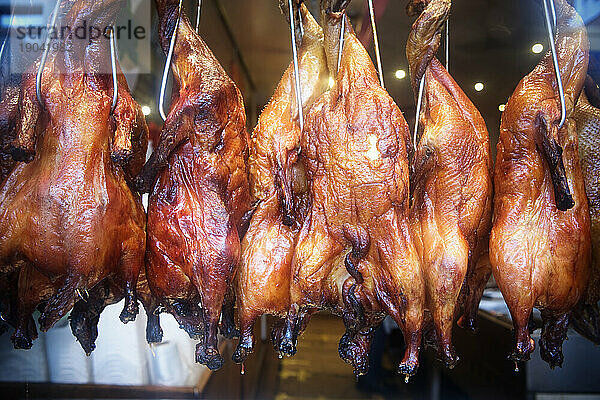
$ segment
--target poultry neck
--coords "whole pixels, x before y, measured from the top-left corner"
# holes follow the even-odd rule
[[[183,89],[199,77],[206,76],[214,77],[216,75],[227,76],[221,65],[216,59],[207,45],[192,27],[188,17],[182,6],[182,13],[178,28],[177,36],[173,53],[172,70],[176,80],[180,84]],[[155,0],[156,5],[159,17],[159,37],[162,48],[165,54],[168,54],[172,35],[177,24],[177,20],[179,16],[179,0]],[[219,74],[215,74],[214,68],[220,69]]]
[[[110,39],[102,34],[97,38],[91,37],[84,39],[75,38],[71,33],[65,37],[63,42],[68,51],[64,51],[64,57],[60,57],[55,52],[54,56],[60,71],[68,74],[82,73],[88,76],[105,75],[111,70],[110,49]],[[106,0],[102,1],[86,0],[73,1],[67,0],[60,5],[65,14],[63,26],[80,27],[84,24],[99,28],[104,34],[104,29],[114,25],[117,14],[124,4],[126,0]]]
[[[345,18],[344,29],[345,27],[343,45],[345,47],[351,35],[354,35],[354,31],[350,22],[350,21],[343,11],[343,8],[339,11],[335,11],[335,7],[326,7],[322,4],[321,13],[321,19],[324,35],[324,45],[327,61],[329,71],[332,76],[337,76],[338,72],[338,64],[340,39],[342,24],[342,18]]]
[[[420,15],[414,23],[408,38],[406,49],[407,58],[409,62],[409,67],[412,86],[416,97],[419,89],[420,81],[435,55],[440,46],[442,27],[448,18],[451,6],[451,0],[433,0],[428,2],[424,8],[423,1],[415,0],[411,0],[407,6],[407,13],[411,16]]]

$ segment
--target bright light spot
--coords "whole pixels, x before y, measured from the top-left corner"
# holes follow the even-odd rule
[[[500,104],[498,107],[498,108],[500,112],[504,112],[505,110],[506,105],[504,104]]]
[[[376,135],[369,135],[368,137],[369,145],[369,149],[367,152],[367,156],[370,160],[374,161],[380,157],[380,153],[377,147],[377,145],[378,139]]]
[[[328,81],[329,88],[331,88],[335,85],[335,81],[333,77],[329,77],[329,83]]]
[[[406,77],[406,73],[405,70],[401,69],[397,69],[399,70],[395,71],[395,77],[400,80],[405,78]]]
[[[480,82],[477,82],[474,86],[475,90],[479,92],[483,90],[484,88],[484,84]]]
[[[536,54],[537,54],[541,53],[544,49],[544,46],[538,42],[531,47],[531,51]]]
[[[151,109],[149,106],[143,106],[142,109],[143,114],[146,116],[150,115],[152,110]]]

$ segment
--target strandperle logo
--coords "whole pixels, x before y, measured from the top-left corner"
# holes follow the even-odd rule
[[[102,5],[109,5],[114,0],[88,0],[92,8],[100,12],[85,13],[91,9],[76,13],[72,12],[73,1],[61,1],[55,23],[51,24],[56,4],[56,0],[10,0],[10,14],[4,14],[0,20],[4,29],[8,34],[11,73],[22,73],[27,71],[33,63],[39,59],[44,51],[57,57],[78,57],[83,55],[82,49],[90,45],[102,44],[106,50],[109,46],[113,30],[117,43],[118,55],[121,68],[124,73],[151,73],[150,49],[151,15],[152,0],[127,0],[119,11],[114,24],[109,24],[102,11]],[[96,64],[93,68],[96,73],[111,73],[110,60],[104,63],[100,63],[99,70]],[[110,57],[110,52],[106,51],[106,58]],[[0,10],[2,5],[3,0],[0,0]],[[81,65],[86,69],[86,62]]]

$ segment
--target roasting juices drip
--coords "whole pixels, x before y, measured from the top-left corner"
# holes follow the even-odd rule
[[[294,68],[292,63],[286,70],[273,96],[261,114],[252,135],[249,158],[251,191],[258,202],[246,234],[242,242],[242,260],[236,283],[239,322],[241,334],[239,344],[233,357],[234,361],[242,363],[254,347],[253,326],[257,318],[264,314],[269,314],[284,317],[290,305],[289,296],[291,265],[296,237],[305,217],[308,202],[306,174],[303,162],[298,159],[301,137],[295,88]],[[297,42],[301,44],[298,55],[303,112],[305,116],[313,103],[327,88],[328,74],[323,46],[323,32],[306,7],[302,4],[300,10],[304,31],[303,35],[297,34]],[[282,0],[280,5],[285,16],[289,18],[288,1]]]
[[[600,311],[598,307],[598,301],[600,301],[600,170],[600,155],[598,151],[600,143],[600,106],[600,94],[596,85],[589,75],[585,83],[585,91],[579,98],[573,114],[577,129],[579,154],[589,205],[591,228],[591,237],[592,255],[590,278],[584,295],[581,302],[573,312],[571,321],[579,333],[600,345]]]
[[[489,137],[484,121],[479,112],[435,56],[440,44],[441,32],[450,12],[451,0],[437,0],[425,1],[413,0],[408,3],[407,12],[420,16],[413,25],[408,39],[406,51],[414,90],[418,94],[421,78],[425,78],[422,112],[420,120],[420,139],[417,144],[413,159],[411,226],[416,247],[421,259],[427,294],[426,305],[432,315],[436,338],[426,338],[438,351],[440,359],[449,367],[453,367],[458,360],[451,338],[454,321],[461,310],[465,313],[460,323],[474,330],[479,301],[491,272],[487,258],[488,239],[491,226],[492,178]]]
[[[183,12],[179,23],[173,55],[172,69],[175,77],[175,85],[170,112],[164,124],[157,147],[135,183],[141,190],[151,192],[148,211],[148,223],[147,276],[151,290],[165,308],[193,338],[202,337],[196,349],[196,360],[212,369],[219,369],[224,362],[217,348],[217,331],[223,308],[223,333],[228,336],[234,335],[232,281],[237,271],[241,255],[240,239],[245,233],[250,205],[247,163],[249,138],[245,126],[245,113],[243,100],[239,90],[223,69],[206,44],[190,25],[187,15]],[[178,0],[157,0],[160,39],[164,52],[168,53],[170,41],[179,17]]]
[[[495,187],[494,219],[490,242],[490,259],[496,281],[510,310],[516,333],[516,346],[510,357],[515,361],[528,360],[535,347],[528,330],[528,323],[533,307],[540,309],[543,321],[540,343],[541,357],[553,367],[562,365],[562,343],[565,338],[571,310],[580,300],[588,282],[590,257],[590,217],[578,152],[577,130],[571,114],[583,86],[587,70],[589,42],[582,20],[565,0],[557,0],[557,32],[555,40],[562,81],[564,82],[567,119],[563,128],[557,128],[561,117],[560,102],[551,54],[547,54],[530,74],[521,80],[507,104],[501,122],[494,179]]]
[[[11,277],[11,285],[17,288],[17,298],[5,312],[16,329],[12,339],[16,348],[30,348],[37,334],[31,314],[40,303],[43,308],[39,321],[41,329],[46,331],[70,310],[77,298],[107,280],[125,299],[125,305],[120,317],[123,322],[132,321],[138,312],[136,289],[139,273],[143,267],[146,238],[144,213],[139,196],[128,188],[127,178],[137,175],[146,151],[147,129],[140,107],[132,98],[123,75],[119,73],[118,103],[111,114],[113,88],[111,75],[97,73],[101,63],[110,62],[109,40],[96,40],[79,47],[74,45],[72,54],[51,53],[44,67],[41,85],[42,109],[36,98],[35,75],[39,63],[34,64],[23,77],[19,103],[16,136],[11,145],[13,158],[24,162],[17,165],[0,187],[0,275],[3,279]],[[92,0],[63,1],[61,10],[69,24],[83,18],[101,24],[112,24],[124,1],[117,0],[93,1]],[[91,351],[93,343],[87,343],[86,351]]]
[[[408,127],[400,111],[386,91],[380,86],[376,71],[366,51],[356,37],[349,21],[345,21],[343,51],[338,73],[338,55],[341,24],[348,1],[321,1],[322,22],[325,51],[330,74],[337,77],[336,84],[316,101],[306,116],[301,144],[309,182],[310,209],[302,225],[294,251],[290,295],[291,305],[285,325],[278,340],[281,353],[294,354],[297,336],[315,309],[327,308],[342,316],[346,327],[346,333],[340,342],[339,352],[343,359],[352,363],[357,374],[366,372],[373,329],[388,313],[404,331],[407,350],[398,371],[407,375],[414,374],[418,365],[424,297],[424,288],[417,254],[412,242],[408,223],[409,183],[407,152]]]

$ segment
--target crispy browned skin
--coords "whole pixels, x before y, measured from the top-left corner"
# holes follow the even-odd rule
[[[600,308],[598,304],[600,298],[600,155],[598,151],[600,140],[600,103],[600,94],[596,85],[589,75],[585,84],[585,93],[581,94],[572,116],[576,122],[578,138],[580,161],[585,183],[586,192],[589,202],[592,253],[590,279],[584,295],[581,302],[573,312],[571,319],[572,324],[578,332],[594,342],[600,345]]]
[[[242,362],[254,347],[253,326],[256,319],[265,313],[284,317],[289,307],[289,285],[291,273],[291,264],[296,236],[306,214],[307,184],[304,166],[297,156],[300,149],[301,130],[299,126],[293,64],[289,65],[268,105],[264,109],[252,134],[249,163],[250,167],[250,184],[253,195],[259,202],[251,220],[249,228],[242,242],[242,260],[236,283],[239,322],[241,334],[240,341],[233,358],[237,362]],[[305,34],[296,39],[303,44],[299,49],[299,65],[303,111],[305,116],[313,102],[326,90],[328,72],[323,45],[323,35],[322,30],[305,6],[300,6]],[[288,16],[287,0],[281,10]]]
[[[193,337],[205,331],[196,350],[196,360],[212,369],[219,369],[224,362],[217,348],[217,330],[226,293],[231,285],[240,260],[240,237],[244,234],[245,216],[251,208],[246,161],[248,136],[245,126],[244,104],[239,90],[223,69],[205,43],[191,27],[185,12],[180,23],[173,58],[173,70],[179,91],[174,94],[170,112],[162,130],[160,140],[156,149],[137,180],[138,187],[151,192],[148,213],[147,277],[154,295]],[[178,0],[156,0],[160,21],[159,32],[163,51],[167,52],[178,14]],[[228,328],[231,324],[232,310],[227,309],[228,313]],[[200,300],[202,308],[197,307]]]
[[[114,279],[125,294],[126,302],[120,318],[125,322],[134,319],[138,310],[135,290],[140,269],[143,265],[145,242],[145,219],[139,196],[128,188],[125,177],[134,174],[134,169],[125,174],[117,159],[129,171],[127,160],[139,157],[134,151],[145,152],[146,128],[139,105],[131,97],[124,78],[120,75],[119,102],[111,117],[112,83],[110,75],[95,73],[103,63],[110,63],[107,39],[67,43],[72,49],[64,58],[51,54],[45,67],[42,82],[42,96],[47,109],[42,110],[37,102],[35,91],[35,64],[23,80],[16,139],[12,143],[13,156],[28,162],[17,165],[0,189],[0,254],[1,276],[12,273],[24,263],[33,279],[19,278],[18,291],[18,316],[13,341],[16,347],[28,348],[36,335],[31,314],[40,301],[46,302],[40,318],[41,329],[45,331],[69,311],[76,299],[76,291],[86,291],[108,277]],[[84,20],[103,26],[111,24],[123,2],[119,0],[98,1],[78,0],[69,11],[65,21],[73,26]],[[136,138],[143,143],[133,143]]]
[[[482,291],[492,269],[475,271],[476,262],[487,245],[491,226],[492,181],[489,138],[485,123],[479,112],[434,55],[439,48],[441,31],[450,11],[451,0],[431,0],[412,27],[406,49],[414,90],[417,94],[421,77],[418,72],[424,67],[425,85],[420,130],[421,134],[414,156],[414,175],[412,180],[413,202],[411,206],[411,226],[416,248],[421,258],[427,293],[427,306],[432,315],[436,333],[436,342],[440,358],[449,367],[453,367],[458,360],[451,338],[453,324],[460,307],[459,296],[467,275],[465,311],[467,325],[473,325]],[[415,10],[418,0],[411,0],[408,6],[409,11]]]
[[[0,103],[0,185],[14,168],[15,163],[10,152],[10,144],[15,139],[18,116],[20,89],[20,76],[11,76],[11,77],[2,91]]]
[[[337,83],[314,104],[306,118],[302,147],[310,183],[311,208],[300,232],[292,264],[291,303],[285,335],[280,349],[286,353],[295,350],[293,330],[307,308],[336,306],[340,303],[348,308],[359,298],[372,298],[374,311],[379,306],[394,319],[404,331],[407,349],[398,372],[413,375],[418,364],[424,297],[424,288],[417,254],[412,241],[408,223],[409,184],[407,152],[408,127],[400,111],[386,91],[379,84],[377,74],[367,53],[356,37],[351,26],[347,20],[341,65],[336,75],[342,11],[349,2],[343,1],[322,1],[322,22],[329,72],[337,78]],[[341,263],[335,260],[344,255],[345,274],[333,274]],[[347,325],[351,336],[368,327]],[[362,310],[353,321],[360,322]],[[369,308],[358,303],[356,308]]]
[[[558,30],[555,40],[565,92],[568,118],[563,128],[559,130],[560,106],[551,57],[549,52],[533,71],[522,80],[509,100],[502,116],[494,179],[495,189],[494,221],[490,241],[490,259],[494,275],[511,313],[516,333],[516,345],[511,357],[515,361],[527,360],[534,349],[534,343],[528,332],[528,322],[533,307],[540,308],[544,322],[540,344],[542,358],[552,366],[560,366],[562,362],[562,343],[565,338],[570,312],[580,299],[588,281],[590,257],[590,227],[588,206],[578,154],[577,132],[572,112],[583,85],[587,69],[589,44],[582,20],[565,0],[557,0]]]

